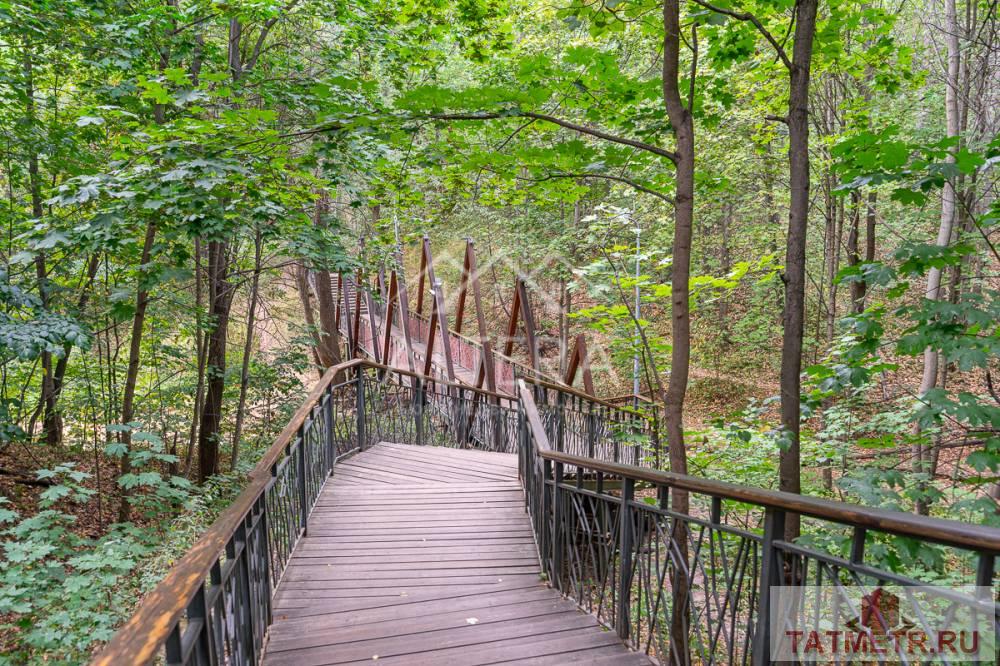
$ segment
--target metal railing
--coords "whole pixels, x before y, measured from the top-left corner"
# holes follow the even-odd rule
[[[850,604],[849,586],[863,595],[883,585],[922,586],[930,583],[894,573],[869,562],[867,549],[889,534],[952,547],[956,564],[967,563],[975,585],[993,590],[989,598],[945,590],[941,593],[951,605],[985,615],[993,632],[998,625],[994,565],[1000,549],[1000,530],[737,485],[610,462],[553,450],[543,412],[526,384],[522,384],[519,465],[542,566],[552,585],[615,631],[632,648],[646,653],[662,664],[772,664],[772,623],[790,623],[795,619],[771,608],[773,586],[830,586],[845,613],[861,611]],[[791,513],[819,521],[811,530],[843,535],[850,549],[844,555],[783,540],[784,521]],[[837,663],[890,663],[894,655],[867,654],[854,660],[842,659]],[[925,608],[907,607],[911,614],[926,623]],[[908,663],[922,663],[919,657],[911,657]]]
[[[866,556],[881,534],[902,535],[955,548],[957,566],[972,560],[976,584],[993,586],[995,557],[1000,550],[1000,530],[723,483],[653,470],[649,448],[635,433],[646,426],[633,414],[555,385],[519,383],[517,399],[361,360],[330,368],[252,472],[249,485],[147,597],[93,663],[103,666],[150,663],[251,666],[260,662],[272,616],[272,597],[298,541],[307,533],[311,511],[326,483],[336,482],[337,460],[382,441],[517,453],[526,504],[543,569],[552,585],[613,629],[632,647],[668,664],[768,664],[771,585],[809,579],[859,587],[890,583],[914,585],[920,582],[879,568]],[[784,517],[794,513],[817,521],[846,538],[850,554],[842,555],[782,540]]]
[[[330,482],[338,460],[380,441],[512,452],[517,448],[517,405],[511,398],[355,359],[329,369],[252,472],[248,486],[143,601],[134,614],[93,661],[95,665],[147,664],[154,659],[169,664],[253,666],[261,662],[267,630],[272,620],[272,596],[299,540],[308,530],[310,514],[325,484]]]
[[[530,388],[547,437],[554,450],[608,462],[628,464],[643,467],[661,468],[661,453],[651,420],[634,410],[593,397],[569,387],[529,377],[522,377]]]

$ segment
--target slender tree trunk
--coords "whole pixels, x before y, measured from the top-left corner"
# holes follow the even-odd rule
[[[323,373],[322,368],[328,367],[319,356],[319,349],[322,343],[315,318],[315,313],[313,308],[308,277],[308,270],[301,263],[294,267],[296,285],[309,334],[313,341],[311,350],[315,366],[321,377]]]
[[[687,459],[684,439],[683,410],[689,374],[690,350],[690,326],[689,285],[694,212],[695,135],[691,109],[684,105],[680,90],[680,49],[681,39],[680,0],[665,0],[663,7],[664,40],[663,49],[663,98],[674,136],[676,148],[676,184],[671,276],[671,328],[672,336],[671,371],[664,399],[670,471],[680,474],[687,474]],[[674,522],[673,535],[676,560],[672,568],[671,651],[680,663],[689,663],[688,629],[690,610],[688,603],[690,582],[689,575],[687,524],[680,520]],[[689,510],[689,497],[687,492],[674,491],[670,498],[672,510],[685,515]],[[692,47],[697,48],[696,27],[692,27]]]
[[[564,377],[567,369],[568,359],[568,316],[569,307],[568,303],[569,297],[569,293],[567,287],[567,280],[563,277],[559,277],[559,286],[558,339],[559,348],[558,349],[558,371],[559,377]]]
[[[947,47],[947,69],[945,91],[946,129],[948,137],[959,137],[959,123],[958,90],[961,58],[960,58],[956,0],[945,0],[946,12],[945,38]],[[956,213],[956,190],[952,181],[946,180],[942,190],[941,212],[936,244],[943,247],[950,245]],[[921,397],[935,387],[937,382],[939,358],[938,352],[929,346],[924,352],[922,377],[918,392]],[[915,420],[911,433],[914,437],[911,454],[913,471],[918,474],[926,474],[929,461],[927,447],[921,443],[921,424]],[[928,271],[925,297],[930,300],[941,300],[941,269],[934,267]],[[918,499],[915,509],[918,514],[926,515],[929,510],[928,502]],[[950,151],[945,161],[954,164],[955,156]]]
[[[720,257],[721,271],[722,275],[728,275],[732,269],[731,232],[734,206],[732,201],[727,201],[720,222]],[[731,344],[730,329],[730,294],[724,293],[719,299],[717,314],[718,314],[720,334],[723,343],[727,345]]]
[[[120,434],[120,441],[125,447],[120,464],[120,476],[131,473],[131,429],[129,425],[134,419],[134,402],[141,355],[141,347],[146,313],[149,301],[149,293],[145,278],[152,256],[152,250],[157,230],[156,223],[152,220],[147,224],[142,251],[131,334],[126,378],[123,392],[120,424],[127,426]],[[122,487],[118,521],[127,522],[130,517],[129,491]]]
[[[51,446],[58,446],[61,442],[62,422],[56,410],[56,392],[53,375],[53,354],[44,350],[41,355],[42,374],[40,392],[40,405],[43,410],[43,430],[45,434],[46,443]],[[40,220],[44,215],[41,177],[38,150],[34,134],[28,140],[28,182],[32,215],[33,219]],[[26,38],[23,45],[23,66],[25,105],[25,122],[33,131],[37,125],[35,94],[33,51],[33,44]],[[48,310],[50,306],[47,263],[44,251],[39,251],[35,258],[35,266],[37,285],[39,296],[43,309]]]
[[[86,274],[81,286],[76,305],[76,312],[81,313],[85,309],[92,293],[92,285],[100,264],[100,254],[95,252],[89,260],[87,265]],[[54,400],[57,405],[63,387],[72,345],[64,343],[63,354],[58,360],[53,373],[53,380]],[[62,422],[57,413],[58,425],[58,431],[61,439]]]
[[[198,438],[199,482],[203,483],[209,477],[219,473],[219,448],[226,366],[226,351],[230,310],[233,293],[232,287],[228,281],[229,265],[228,242],[215,240],[209,243],[209,266],[208,271],[210,303],[209,308],[212,329],[208,339],[205,400],[202,412]]]
[[[249,379],[250,360],[252,355],[256,312],[259,288],[259,280],[261,272],[262,250],[262,237],[259,227],[255,234],[254,245],[255,249],[254,266],[248,301],[248,309],[240,381],[240,388],[232,444],[230,467],[234,469],[237,464],[244,420]]]
[[[317,348],[318,353],[321,363],[328,368],[341,363],[342,359],[340,347],[340,333],[336,324],[336,317],[337,297],[333,294],[332,276],[327,270],[320,270],[315,272],[315,290],[320,319],[320,343]],[[314,225],[319,228],[326,226],[325,217],[329,209],[329,198],[324,193],[317,201],[314,218]]]
[[[836,330],[838,286],[836,278],[839,269],[841,231],[841,220],[840,216],[841,208],[839,199],[834,199],[830,194],[827,211],[827,236],[826,251],[827,265],[826,330],[827,340],[832,344]]]
[[[861,207],[861,195],[855,190],[851,195],[851,218],[847,241],[847,262],[849,267],[858,267],[861,261],[859,252]],[[851,303],[852,312],[856,314],[863,310],[863,297],[864,289],[863,284],[860,280],[856,279],[850,283]]]
[[[808,104],[812,47],[815,31],[818,0],[798,0],[795,9],[794,41],[790,75],[790,94],[788,111],[790,204],[784,281],[785,289],[780,383],[781,387],[781,416],[784,441],[779,464],[779,486],[782,491],[797,493],[801,491],[800,468],[800,399],[804,317],[806,248],[809,205],[810,173]],[[799,533],[799,516],[787,516],[785,535],[788,540],[797,538]]]
[[[200,238],[195,238],[194,243],[195,265],[195,298],[196,328],[195,332],[196,370],[197,377],[196,382],[193,411],[188,436],[188,447],[185,455],[184,476],[188,477],[191,472],[204,399],[204,389],[206,365],[206,346],[207,336],[205,335],[203,311],[204,307],[203,286],[204,282],[203,269],[203,257],[202,244]]]

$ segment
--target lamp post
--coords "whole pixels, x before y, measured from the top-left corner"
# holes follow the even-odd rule
[[[641,266],[640,246],[641,240],[641,228],[637,223],[634,228],[636,239],[635,270],[634,298],[635,328],[635,332],[633,366],[633,383],[634,407],[638,410],[638,405],[640,389],[640,360],[639,347],[641,340],[641,333],[639,327],[639,322],[641,315],[641,302],[639,281]]]

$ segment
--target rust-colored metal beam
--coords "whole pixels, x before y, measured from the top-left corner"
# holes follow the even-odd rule
[[[520,290],[515,286],[513,301],[511,305],[510,315],[506,331],[506,336],[504,340],[503,355],[508,357],[512,352],[517,330],[520,313]]]
[[[411,372],[415,370],[415,365],[411,331],[410,330],[410,318],[408,298],[405,279],[394,271],[394,276],[397,281],[397,299],[405,347],[408,366]],[[398,257],[400,266],[402,266],[402,257]]]
[[[394,270],[391,274],[385,312],[383,319],[384,339],[382,349],[382,355],[387,365],[391,365],[390,361],[390,347],[392,335],[393,324],[397,303],[398,297],[397,274]]]
[[[578,370],[582,369],[583,379],[585,392],[594,396],[594,385],[587,347],[584,335],[582,333],[577,335],[575,347],[570,358],[564,381],[568,386],[572,387],[576,377]]]
[[[340,295],[343,289],[343,282],[342,275],[338,273],[337,276],[337,293],[335,301],[335,327],[337,331],[340,331],[341,317],[341,299]]]
[[[416,308],[417,314],[422,315],[423,313],[424,293],[428,280],[432,288],[434,283],[433,269],[430,265],[430,241],[429,237],[425,235],[422,240],[419,272],[418,275],[418,286]],[[402,261],[402,256],[399,260]]]
[[[437,317],[437,300],[432,298],[431,307],[431,312],[427,340],[425,344],[425,357],[423,371],[423,376],[431,376],[432,365],[438,318]]]
[[[372,352],[377,363],[382,363],[382,358],[379,341],[379,334],[375,311],[375,303],[372,294],[372,288],[365,288],[365,294],[371,339]],[[373,288],[377,288],[380,278],[376,277]]]
[[[461,333],[463,324],[466,299],[470,278],[473,268],[474,258],[472,257],[473,249],[473,241],[470,239],[466,239],[466,245],[464,257],[463,268],[460,280],[458,298],[456,306],[455,325],[454,329],[456,333]]]
[[[456,333],[461,333],[461,321],[465,303],[466,294],[471,283],[481,349],[480,357],[478,361],[476,387],[481,388],[484,380],[491,391],[496,391],[495,359],[486,324],[482,302],[479,278],[479,274],[473,240],[467,239],[466,249],[456,326]]]
[[[518,278],[517,287],[522,314],[522,320],[526,338],[530,358],[533,369],[537,372],[541,371],[540,355],[537,340],[535,336],[535,323],[527,290],[527,286],[523,278]]]
[[[355,325],[351,318],[351,310],[348,292],[348,287],[349,279],[344,279],[343,276],[338,274],[338,279],[341,286],[341,300],[343,308],[343,316],[345,319],[345,327],[347,334],[347,338],[349,355],[353,358],[356,354],[355,331]]]
[[[434,308],[438,321],[438,328],[440,332],[442,344],[442,353],[445,359],[446,370],[446,374],[449,381],[455,381],[456,378],[449,335],[449,328],[444,303],[444,299],[442,286],[440,282],[435,282],[433,287],[432,294],[434,301]]]
[[[354,306],[353,335],[353,352],[352,357],[357,357],[360,346],[360,335],[361,305],[361,295],[359,291],[361,283],[361,275],[359,271],[353,283]]]

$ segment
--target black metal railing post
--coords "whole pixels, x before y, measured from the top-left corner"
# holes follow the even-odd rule
[[[242,549],[236,564],[241,599],[246,616],[242,618],[242,625],[241,632],[245,641],[245,655],[250,663],[258,663],[259,659],[257,652],[257,642],[254,633],[253,610],[251,600],[250,571],[249,567],[250,547],[247,529],[247,520],[246,519],[236,528],[236,541],[238,545],[242,541]]]
[[[554,466],[554,480],[552,494],[553,517],[552,552],[552,581],[556,589],[563,591],[564,520],[565,520],[562,498],[559,485],[563,483],[564,473],[564,464],[558,461]]]
[[[423,445],[423,404],[424,398],[423,381],[419,376],[414,379],[414,396],[413,394],[416,435],[416,445],[420,446]]]
[[[543,471],[540,486],[538,490],[541,494],[541,519],[540,524],[542,528],[538,546],[542,557],[542,564],[544,572],[551,582],[553,576],[552,565],[552,534],[554,527],[552,520],[552,493],[549,489],[548,479],[552,476],[552,461],[544,460],[543,465]]]
[[[594,413],[594,407],[593,403],[588,404],[587,421],[587,457],[594,458],[596,450],[596,417]]]
[[[465,404],[466,396],[465,388],[457,388],[458,399],[456,406],[456,414],[457,426],[456,430],[457,438],[457,442],[460,448],[464,448],[468,442]]]
[[[557,450],[561,452],[565,450],[565,414],[566,410],[565,397],[565,393],[559,391],[557,399],[556,428],[556,440]]]
[[[783,552],[774,544],[783,537],[785,521],[785,513],[780,510],[769,508],[765,510],[760,585],[757,608],[757,619],[752,652],[752,666],[768,666],[771,662],[771,626],[772,602],[771,587],[781,585],[783,578]]]
[[[621,639],[627,641],[631,632],[630,614],[633,550],[633,521],[631,504],[634,498],[635,480],[627,477],[622,479],[622,494],[620,506],[619,524],[619,563],[620,567],[617,592],[617,601],[615,619],[615,629]]]
[[[300,528],[304,536],[307,530],[308,512],[308,508],[305,459],[306,455],[306,440],[305,438],[308,420],[298,429],[298,442],[296,462],[297,467],[296,482],[300,505]]]
[[[196,644],[193,649],[195,655],[194,662],[200,664],[211,664],[218,663],[214,656],[212,649],[210,629],[208,622],[209,618],[205,595],[205,587],[202,583],[186,610],[189,625],[193,623],[201,623],[204,627],[197,633]]]
[[[327,466],[327,474],[332,475],[334,471],[337,455],[334,433],[335,433],[334,422],[334,397],[332,388],[328,386],[325,392],[326,403],[325,404],[325,430],[324,434],[328,459]]]
[[[356,402],[358,447],[360,451],[364,451],[366,447],[367,436],[365,388],[364,377],[364,368],[360,365],[357,370]]]
[[[276,582],[272,574],[271,539],[269,528],[269,519],[267,507],[266,496],[262,495],[258,500],[258,508],[261,517],[258,527],[260,531],[259,556],[264,577],[264,587],[268,595],[265,619],[269,627],[273,621],[273,607],[271,597]]]

